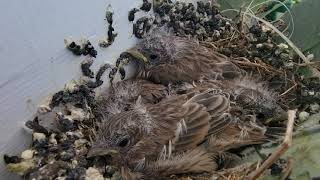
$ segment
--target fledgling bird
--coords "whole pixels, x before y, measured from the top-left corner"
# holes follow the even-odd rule
[[[191,82],[206,77],[213,79],[232,79],[242,75],[242,71],[225,56],[217,52],[202,45],[197,41],[159,32],[156,30],[145,38],[133,48],[124,53],[127,56],[134,60],[136,68],[133,78],[147,79],[157,83],[167,84],[181,82]],[[125,59],[124,63],[118,62],[117,63],[121,70],[123,64],[128,64],[128,59],[124,58],[120,58],[119,61]]]
[[[237,110],[242,112],[237,116],[246,115],[250,115],[258,116],[262,119],[266,119],[271,118],[277,116],[286,116],[286,113],[278,103],[278,95],[269,88],[267,82],[260,81],[256,79],[251,76],[244,76],[230,80],[225,80],[221,81],[213,80],[204,80],[200,82],[194,82],[193,84],[185,83],[175,86],[172,90],[179,94],[194,92],[202,92],[209,88],[219,89],[220,91],[230,95],[230,99],[232,106],[233,111]]]
[[[250,121],[243,122],[229,114],[230,102],[227,96],[213,89],[208,89],[203,92],[192,92],[187,94],[168,97],[156,104],[144,104],[140,97],[137,101],[133,109],[119,113],[102,122],[95,141],[87,157],[98,156],[111,155],[115,163],[121,167],[125,167],[124,176],[148,179],[160,176],[168,176],[173,174],[211,172],[219,168],[219,163],[221,159],[232,162],[232,157],[222,152],[232,148],[237,148],[246,145],[263,143],[269,140],[267,128],[256,124]]]

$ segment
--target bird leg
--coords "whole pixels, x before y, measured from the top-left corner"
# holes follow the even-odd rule
[[[296,112],[296,110],[289,110],[288,113],[288,120],[286,133],[284,138],[283,142],[273,154],[266,160],[263,163],[260,167],[253,172],[248,175],[246,179],[250,179],[251,180],[256,179],[261,176],[262,173],[267,169],[281,157],[290,147],[292,143],[292,139],[293,129]]]

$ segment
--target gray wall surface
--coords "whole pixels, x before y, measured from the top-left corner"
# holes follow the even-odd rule
[[[36,110],[37,106],[44,98],[63,88],[64,84],[68,82],[72,79],[78,79],[80,75],[80,62],[85,58],[72,55],[64,46],[63,39],[71,35],[76,40],[84,36],[89,38],[89,39],[98,51],[98,56],[94,64],[94,68],[99,67],[102,62],[114,62],[120,52],[130,47],[135,43],[135,39],[132,35],[132,24],[128,22],[127,17],[129,9],[140,5],[142,1],[136,0],[64,0],[0,0],[0,7],[0,119],[0,147],[1,157],[5,153],[13,155],[19,153],[30,144],[31,135],[22,129],[24,122],[31,119]],[[106,35],[107,31],[107,23],[104,19],[105,15],[105,11],[108,4],[111,4],[115,12],[114,23],[115,29],[118,35],[113,45],[105,49],[98,48],[98,39]],[[0,179],[20,179],[18,176],[8,173],[5,169],[2,158],[1,158],[0,171]]]

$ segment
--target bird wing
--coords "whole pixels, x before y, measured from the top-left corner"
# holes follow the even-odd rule
[[[225,128],[231,123],[231,119],[229,118],[228,118],[230,107],[230,100],[226,97],[222,95],[216,97],[215,105],[210,112],[211,117],[210,122],[210,128],[207,135],[214,134],[221,131]]]
[[[184,151],[190,148],[191,149],[195,147],[204,140],[207,135],[210,125],[209,126],[210,115],[207,109],[212,107],[211,101],[214,99],[210,93],[206,92],[194,96],[190,99],[187,95],[179,95],[181,96],[170,97],[159,103],[150,107],[149,107],[148,111],[153,118],[154,123],[155,127],[154,136],[155,140],[159,142],[165,146],[168,145],[168,149],[163,150],[168,153],[169,158],[174,146],[175,150],[180,151]],[[166,158],[166,152],[165,154],[164,158]]]
[[[194,132],[200,131],[199,126],[201,126],[201,123],[209,123],[209,128],[205,136],[209,136],[210,134],[214,134],[220,132],[230,124],[232,120],[228,116],[228,112],[230,108],[230,102],[227,95],[222,94],[218,87],[211,83],[209,84],[204,84],[191,89],[187,90],[187,96],[191,98],[191,101],[197,102],[197,104],[200,104],[205,107],[205,111],[209,113],[210,117],[208,122],[203,122],[198,119],[192,117],[197,114],[191,114],[190,118],[185,118],[185,122],[187,127],[187,133],[182,135],[179,139],[176,147],[178,151],[180,149],[179,145],[182,146],[181,149],[185,148],[181,145],[187,144],[185,143],[188,142],[188,138],[193,135]],[[193,142],[199,143],[204,140],[199,140]],[[203,94],[197,96],[194,94]],[[195,146],[195,143],[191,144]]]
[[[191,97],[183,106],[187,108],[187,111],[181,124],[182,128],[178,129],[177,128],[176,141],[174,145],[176,152],[183,151],[194,148],[205,140],[206,136],[210,133],[212,128],[216,130],[221,126],[228,124],[224,122],[216,122],[212,115],[214,114],[217,115],[221,114],[229,108],[229,104],[227,98],[220,94],[216,94],[212,89],[208,89],[208,90],[201,93],[192,92],[186,96]]]
[[[187,96],[186,95],[183,95],[179,96],[172,96],[165,99],[157,104],[147,106],[147,108],[148,116],[152,118],[153,127],[152,136],[153,140],[158,143],[164,145],[165,145],[169,142],[168,141],[174,138],[176,129],[177,129],[177,124],[183,119],[185,114],[186,114],[188,109],[186,107],[182,106],[187,100]]]
[[[189,103],[187,106],[188,110],[181,124],[181,128],[177,130],[176,136],[177,140],[174,144],[175,149],[174,150],[178,152],[183,151],[194,148],[200,143],[203,141],[207,134],[209,129],[209,124],[210,116],[206,109],[207,108],[202,105],[197,103]]]

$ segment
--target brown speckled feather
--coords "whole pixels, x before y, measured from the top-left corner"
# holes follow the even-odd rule
[[[225,97],[219,94],[214,94],[210,89],[204,92],[199,93],[188,100],[189,104],[189,110],[184,119],[186,127],[186,132],[179,136],[178,141],[175,145],[175,151],[181,151],[194,148],[202,142],[203,142],[210,131],[211,127],[214,122],[212,116],[214,114],[219,117],[222,112],[218,109],[221,109],[221,106],[225,106],[225,110],[229,108],[229,104],[223,104]]]
[[[154,135],[155,141],[158,141],[164,145],[171,139],[174,138],[176,129],[178,128],[177,125],[184,117],[185,115],[188,111],[188,107],[183,105],[187,100],[187,96],[183,95],[181,96],[173,97],[166,99],[159,103],[148,107],[148,111],[151,115],[153,120],[154,131],[152,132]]]
[[[179,132],[177,137],[178,141],[174,143],[174,150],[178,152],[179,151],[185,151],[186,149],[190,149],[194,148],[204,140],[204,139],[207,135],[209,128],[209,126],[210,114],[207,112],[205,107],[199,104],[195,103],[192,103],[188,105],[188,111],[185,116],[183,120],[185,121],[185,127],[182,126],[181,131],[183,132]]]

